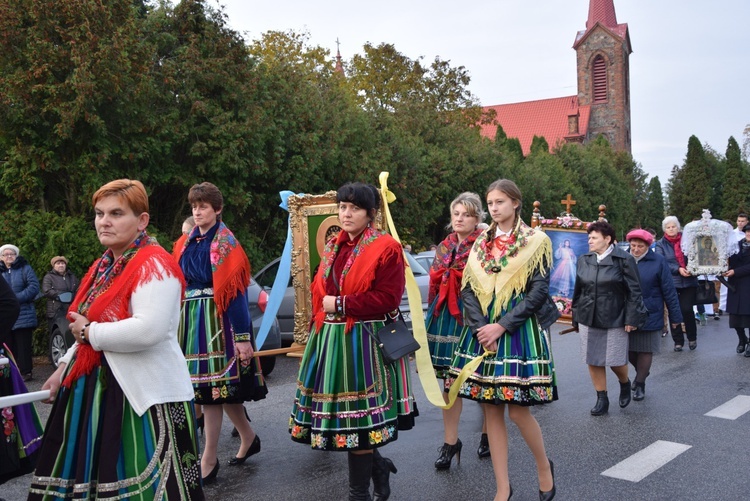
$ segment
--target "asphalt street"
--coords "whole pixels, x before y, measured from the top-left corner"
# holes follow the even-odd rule
[[[621,410],[617,404],[618,384],[612,372],[608,373],[611,405],[609,414],[600,418],[588,415],[596,399],[585,364],[580,359],[578,334],[558,335],[566,326],[554,326],[552,332],[560,401],[533,410],[543,430],[549,455],[555,463],[557,500],[747,500],[750,496],[750,411],[730,420],[705,414],[739,396],[750,398],[750,358],[735,354],[736,336],[728,327],[727,315],[698,328],[698,348],[694,351],[673,352],[671,337],[662,338],[662,352],[656,356],[646,386],[646,398]],[[287,429],[294,390],[298,359],[280,357],[268,381],[270,392],[264,401],[246,405],[254,427],[262,441],[262,451],[241,466],[231,467],[224,463],[235,454],[240,442],[230,436],[231,424],[225,419],[220,447],[222,464],[216,484],[205,487],[208,500],[346,500],[348,485],[346,453],[321,453],[291,441]],[[460,465],[455,462],[448,471],[436,471],[433,465],[443,438],[441,411],[427,403],[414,374],[420,413],[415,429],[400,434],[398,441],[380,450],[396,464],[399,473],[391,476],[392,501],[427,501],[491,500],[494,495],[494,480],[490,459],[479,459],[475,452],[480,438],[481,413],[478,405],[465,401],[459,435],[464,445]],[[514,501],[538,499],[538,486],[532,457],[514,425],[509,422],[510,474]],[[664,443],[679,444],[681,452],[664,464],[632,455]],[[0,486],[0,497],[13,501],[23,499],[31,478],[29,474]],[[654,471],[635,482],[601,474],[629,458],[618,470],[633,473],[650,466]],[[37,367],[30,390],[38,389],[51,367]],[[37,406],[45,421],[49,408],[41,403]]]

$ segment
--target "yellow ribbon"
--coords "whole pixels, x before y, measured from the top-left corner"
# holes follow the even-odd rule
[[[405,268],[406,278],[406,290],[411,313],[412,329],[415,339],[420,345],[420,349],[416,351],[415,356],[420,382],[427,398],[434,405],[443,409],[448,409],[452,407],[457,397],[459,389],[480,365],[484,358],[495,353],[486,351],[480,356],[476,357],[463,368],[449,390],[447,403],[445,402],[443,389],[438,381],[433,368],[428,345],[425,321],[422,309],[421,295],[411,269],[407,264]],[[387,188],[387,180],[390,173],[383,171],[379,176],[381,194],[383,198],[384,213],[388,230],[394,239],[401,243],[390,213],[389,204],[395,201],[397,197]]]

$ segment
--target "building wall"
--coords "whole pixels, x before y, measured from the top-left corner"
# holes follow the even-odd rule
[[[580,105],[591,105],[591,115],[587,140],[594,140],[599,134],[604,135],[615,149],[631,152],[631,135],[629,73],[629,57],[630,49],[626,40],[620,39],[598,25],[589,33],[584,41],[576,48],[577,56],[578,96]],[[593,59],[600,54],[604,57],[607,69],[608,99],[606,103],[594,104],[593,99]]]

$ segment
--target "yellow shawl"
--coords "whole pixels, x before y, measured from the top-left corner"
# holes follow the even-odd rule
[[[489,307],[493,299],[501,306],[506,304],[513,297],[525,291],[529,279],[538,271],[544,274],[552,264],[552,247],[550,239],[543,231],[529,227],[519,219],[514,229],[515,247],[511,245],[505,254],[495,258],[492,255],[492,239],[488,242],[486,229],[476,240],[469,256],[462,280],[462,289],[470,285],[482,308],[483,313],[487,316]]]

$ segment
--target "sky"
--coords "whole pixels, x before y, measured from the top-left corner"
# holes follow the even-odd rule
[[[455,67],[464,66],[472,79],[468,89],[486,106],[573,95],[577,94],[576,55],[572,47],[577,31],[585,29],[589,0],[476,0],[471,3],[441,0],[381,0],[371,3],[336,0],[289,0],[285,1],[210,0],[211,5],[223,5],[231,27],[241,33],[246,41],[258,39],[264,31],[308,32],[310,45],[328,48],[334,58],[337,38],[344,61],[363,51],[364,44],[389,43],[410,59],[423,58],[428,65],[436,56]],[[673,165],[683,165],[691,134],[724,156],[730,135],[742,146],[744,129],[750,122],[750,33],[750,0],[614,0],[618,23],[628,23],[633,52],[630,56],[632,155],[649,176],[658,176],[663,187],[668,181]]]

